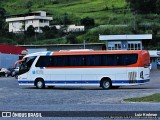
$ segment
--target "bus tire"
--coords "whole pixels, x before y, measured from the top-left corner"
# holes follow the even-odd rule
[[[108,78],[104,78],[102,79],[100,84],[102,84],[100,86],[104,89],[106,90],[111,88],[112,87],[112,83],[110,79]]]
[[[15,78],[18,79],[18,75],[15,75]]]
[[[44,89],[45,87],[45,83],[43,79],[37,79],[35,82],[35,84],[36,88],[40,89]]]

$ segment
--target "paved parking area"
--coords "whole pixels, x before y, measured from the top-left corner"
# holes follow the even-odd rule
[[[139,97],[149,95],[155,93],[159,93],[160,91],[160,71],[156,70],[158,71],[151,71],[151,80],[149,84],[142,85],[136,86],[130,86],[120,87],[119,89],[103,90],[101,88],[85,87],[65,87],[49,89],[50,88],[43,89],[41,90],[34,87],[23,86],[19,86],[17,80],[13,78],[0,78],[0,83],[1,81],[0,88],[0,105],[5,105],[3,104],[12,105],[17,105],[15,104],[24,105],[42,105],[63,104],[102,104],[117,103],[121,103],[124,98],[137,97]]]
[[[136,97],[140,97],[153,94],[156,93],[160,93],[160,70],[155,70],[157,71],[151,71],[151,80],[149,84],[142,85],[136,86],[132,86],[120,87],[119,89],[103,90],[101,88],[85,87],[59,87],[51,89],[52,88],[42,89],[37,89],[34,87],[23,86],[19,86],[17,80],[14,78],[8,77],[10,78],[0,78],[0,110],[17,110],[22,111],[26,110],[47,111],[57,110],[61,111],[65,110],[67,111],[80,110],[84,111],[95,110],[99,111],[100,110],[107,110],[111,111],[118,110],[124,110],[128,111],[129,110],[133,111],[138,110],[159,110],[160,108],[160,103],[140,103],[142,104],[136,103],[125,103],[124,104],[123,99],[127,98]]]

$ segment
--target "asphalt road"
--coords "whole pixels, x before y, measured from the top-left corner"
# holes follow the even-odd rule
[[[13,78],[0,78],[0,111],[160,111],[160,103],[127,103],[123,101],[123,99],[135,97],[140,97],[150,95],[156,93],[160,93],[160,71],[156,70],[158,71],[151,71],[151,80],[149,84],[142,85],[138,86],[134,86],[120,87],[119,89],[103,90],[101,88],[85,87],[61,87],[49,89],[49,88],[41,90],[34,87],[23,86],[19,86],[17,80]],[[107,119],[105,118],[99,117],[101,118],[84,118],[87,119]],[[76,119],[74,118],[53,118],[56,119]],[[85,119],[83,118],[75,118],[78,119]],[[49,119],[54,119],[52,118],[46,118]],[[45,118],[40,118],[43,119],[47,119]],[[28,118],[23,118],[26,119]]]

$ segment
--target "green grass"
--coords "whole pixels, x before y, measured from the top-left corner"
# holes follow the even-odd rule
[[[123,101],[132,102],[160,102],[160,94],[154,94],[149,96],[138,98],[132,98],[126,99]]]

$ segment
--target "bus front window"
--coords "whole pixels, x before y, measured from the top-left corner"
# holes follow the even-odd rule
[[[31,57],[25,58],[23,59],[20,65],[19,72],[21,74],[25,73],[29,71],[36,57],[34,56],[35,57]]]

